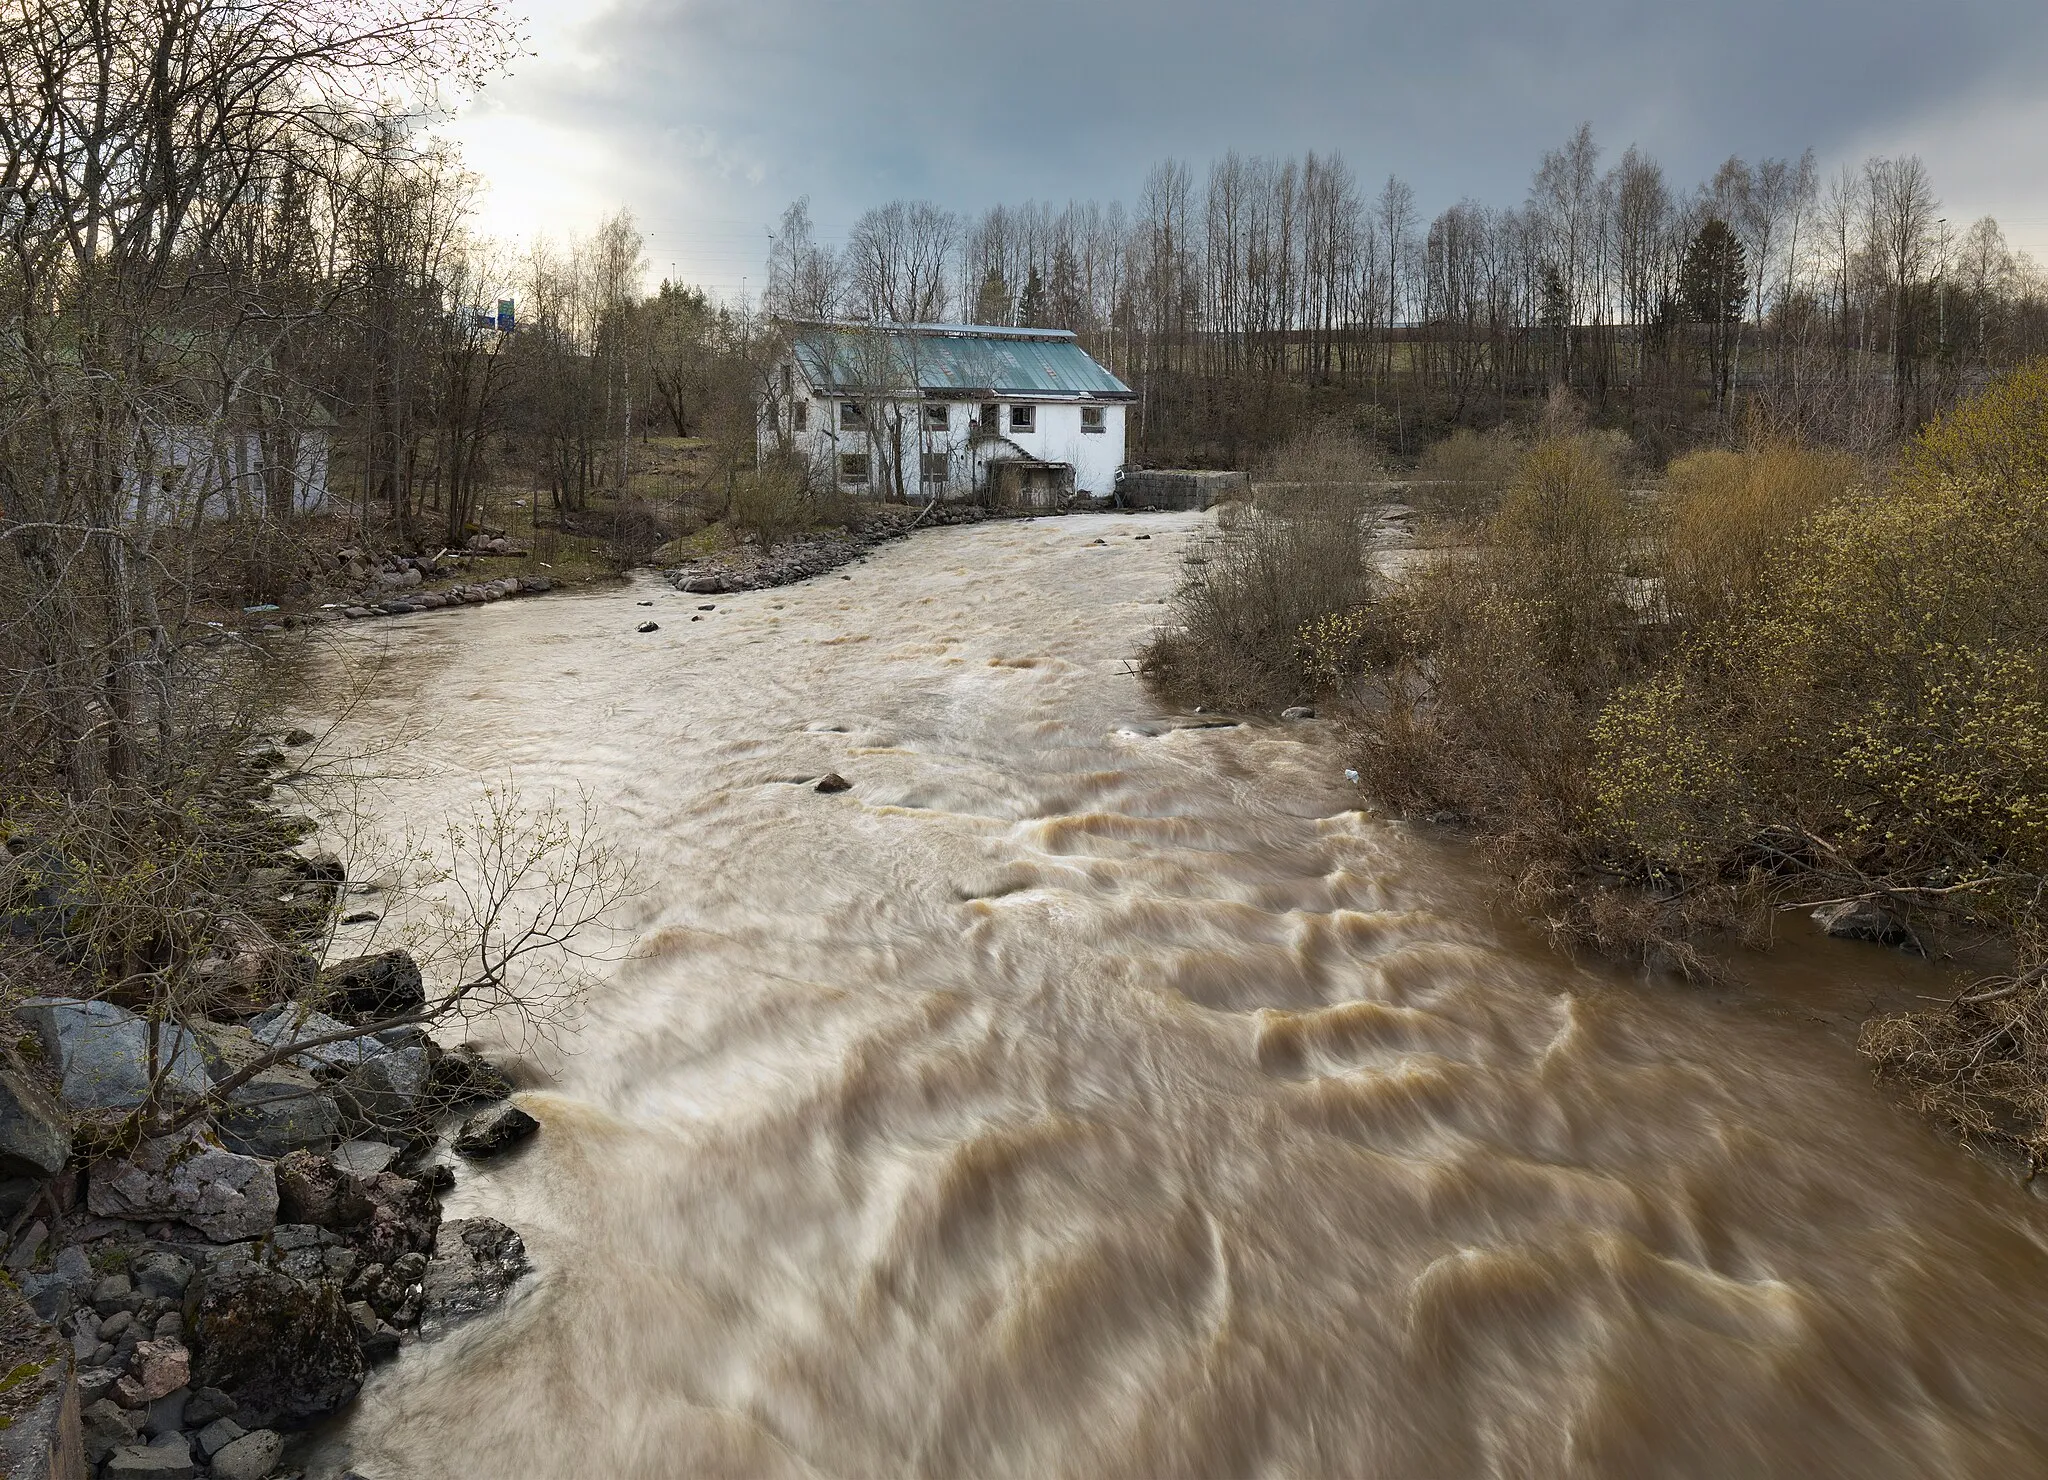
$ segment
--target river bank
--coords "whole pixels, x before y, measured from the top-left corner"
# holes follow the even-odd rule
[[[1941,990],[1937,972],[1870,946],[1797,950],[1769,965],[1770,991],[1674,990],[1559,958],[1507,920],[1463,853],[1362,813],[1320,723],[1203,728],[1153,702],[1129,671],[1203,516],[1004,522],[893,543],[826,577],[720,598],[701,623],[632,624],[689,598],[654,580],[501,608],[488,623],[400,624],[376,650],[382,688],[348,723],[365,737],[413,722],[421,696],[462,688],[378,803],[394,819],[456,810],[489,779],[581,787],[636,854],[640,882],[589,997],[546,1041],[476,1027],[543,1128],[528,1150],[452,1188],[447,1216],[493,1216],[521,1230],[535,1268],[517,1301],[455,1342],[413,1347],[373,1378],[322,1464],[390,1477],[865,1473],[1136,1476],[1231,1471],[1632,1476],[1686,1468],[1707,1454],[1757,1475],[2023,1474],[2048,1445],[2034,1393],[2048,1370],[2048,1339],[2029,1309],[2048,1289],[2037,1202],[1952,1149],[1872,1087],[1844,1021],[1877,996]]]

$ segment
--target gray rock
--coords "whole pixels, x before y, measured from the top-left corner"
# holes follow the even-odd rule
[[[6,1269],[17,1274],[25,1273],[41,1262],[45,1254],[49,1236],[48,1226],[39,1218],[10,1245],[4,1263]]]
[[[140,1431],[135,1416],[102,1396],[84,1406],[81,1413],[81,1429],[86,1455],[90,1463],[97,1465],[116,1449],[132,1445],[136,1442]]]
[[[264,1072],[231,1093],[229,1107],[215,1118],[222,1143],[229,1149],[247,1155],[276,1158],[298,1150],[325,1151],[335,1143],[342,1117],[337,1099],[317,1089],[306,1071],[281,1066]]]
[[[195,1307],[194,1334],[197,1384],[234,1393],[239,1407],[238,1422],[304,1424],[331,1413],[354,1398],[367,1370],[338,1281],[301,1281],[277,1269],[251,1264],[211,1267]]]
[[[465,1121],[453,1141],[453,1149],[459,1154],[474,1158],[485,1158],[499,1154],[536,1133],[540,1127],[538,1121],[517,1106],[503,1102],[478,1112]]]
[[[106,1397],[112,1390],[120,1375],[114,1368],[103,1366],[82,1366],[77,1370],[76,1379],[80,1402],[84,1404],[94,1403]]]
[[[112,1451],[101,1472],[105,1480],[151,1480],[196,1480],[199,1472],[181,1438],[176,1444],[154,1444],[147,1446],[125,1446]]]
[[[162,1250],[146,1253],[131,1264],[131,1277],[137,1289],[145,1296],[169,1300],[181,1300],[195,1272],[194,1263],[178,1255]]]
[[[398,1157],[398,1149],[388,1144],[373,1140],[360,1139],[345,1142],[331,1154],[330,1159],[335,1166],[356,1176],[367,1177],[387,1170]]]
[[[70,1246],[59,1251],[53,1263],[53,1270],[68,1281],[80,1302],[89,1302],[96,1285],[96,1279],[85,1251],[77,1246]]]
[[[397,1353],[401,1343],[400,1333],[382,1320],[368,1301],[356,1301],[347,1306],[365,1356],[372,1363],[383,1361]]]
[[[494,1219],[479,1218],[444,1222],[439,1229],[434,1256],[424,1271],[420,1329],[423,1337],[436,1336],[500,1303],[513,1284],[530,1269],[520,1235]]]
[[[116,1273],[103,1276],[95,1283],[92,1293],[92,1303],[103,1317],[118,1311],[125,1312],[134,1293],[129,1275]]]
[[[438,1104],[450,1107],[478,1100],[503,1100],[513,1092],[513,1086],[502,1071],[467,1045],[441,1055],[434,1061],[430,1078],[431,1090]]]
[[[70,998],[33,998],[18,1007],[17,1016],[39,1036],[47,1058],[60,1076],[60,1095],[66,1104],[85,1109],[126,1109],[142,1103],[151,1090],[149,1067],[152,1033],[157,1039],[157,1057],[169,1090],[194,1096],[206,1093],[210,1083],[196,1039],[189,1030],[174,1024],[155,1027],[114,1004]]]
[[[270,1049],[299,1041],[348,1030],[349,1025],[323,1013],[288,1005],[275,1008],[257,1016],[248,1025],[255,1039]],[[312,1047],[294,1057],[293,1062],[306,1069],[333,1074],[344,1074],[385,1050],[372,1037],[362,1036]]]
[[[423,977],[415,959],[405,950],[393,950],[338,962],[323,971],[318,982],[323,999],[335,1013],[351,1022],[363,1022],[413,1013],[425,1005]]]
[[[1903,946],[1915,943],[1915,936],[1900,911],[1887,900],[1881,898],[1853,900],[1823,906],[1813,911],[1812,917],[1827,935],[1835,938],[1864,941],[1889,946]]]
[[[238,1411],[237,1403],[225,1393],[216,1388],[202,1386],[194,1388],[187,1402],[185,1418],[188,1426],[207,1427],[221,1419],[228,1418]]]
[[[182,1387],[149,1402],[142,1430],[153,1439],[182,1430],[185,1426],[185,1411],[190,1395],[190,1388]]]
[[[27,1075],[11,1069],[0,1071],[0,1178],[48,1179],[62,1170],[71,1152],[71,1133],[62,1111]]]
[[[87,1306],[76,1311],[73,1318],[73,1353],[75,1362],[81,1365],[87,1364],[95,1354],[101,1342],[98,1316]]]
[[[219,1417],[200,1429],[196,1437],[197,1447],[209,1459],[223,1447],[244,1435],[246,1431],[231,1419]]]
[[[338,1095],[345,1108],[362,1124],[385,1129],[408,1130],[418,1123],[425,1108],[430,1069],[425,1052],[417,1046],[384,1051],[349,1074],[339,1087]]]
[[[259,1429],[229,1443],[213,1455],[210,1473],[215,1480],[262,1480],[273,1473],[282,1454],[284,1441],[272,1430]]]
[[[32,1273],[18,1277],[23,1298],[40,1319],[54,1325],[69,1314],[75,1302],[75,1293],[71,1284],[61,1275],[53,1273]]]
[[[262,1236],[275,1224],[278,1206],[277,1182],[270,1163],[188,1139],[166,1138],[142,1145],[130,1161],[104,1161],[93,1165],[88,1178],[88,1208],[100,1216],[130,1219],[166,1219],[188,1223],[218,1243]]]
[[[46,1183],[40,1178],[0,1178],[0,1220],[10,1221],[28,1208],[34,1199],[43,1193]]]

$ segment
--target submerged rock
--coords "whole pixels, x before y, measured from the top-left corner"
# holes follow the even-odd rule
[[[828,773],[817,781],[814,788],[818,793],[833,794],[850,790],[852,783],[838,773]]]
[[[1890,901],[1881,898],[1844,901],[1820,907],[1811,916],[1829,937],[1862,941],[1889,946],[1915,945],[1916,938],[1901,912]]]
[[[515,1282],[530,1269],[522,1241],[515,1231],[493,1219],[481,1218],[444,1223],[440,1229],[433,1259],[427,1264],[424,1277],[420,1333],[431,1338],[498,1305]]]

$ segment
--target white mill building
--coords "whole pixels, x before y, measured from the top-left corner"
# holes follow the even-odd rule
[[[1084,351],[1071,331],[939,324],[875,325],[834,322],[787,323],[785,351],[762,403],[758,432],[763,457],[791,447],[846,492],[893,499],[982,498],[992,503],[1054,507],[1077,494],[1110,495],[1125,457],[1126,410],[1135,393]]]

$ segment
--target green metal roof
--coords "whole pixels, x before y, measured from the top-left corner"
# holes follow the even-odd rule
[[[813,387],[826,393],[894,388],[944,396],[1001,395],[1025,397],[1127,399],[1135,393],[1088,354],[1070,331],[1020,329],[967,325],[860,325],[809,323],[790,326],[795,361]]]

